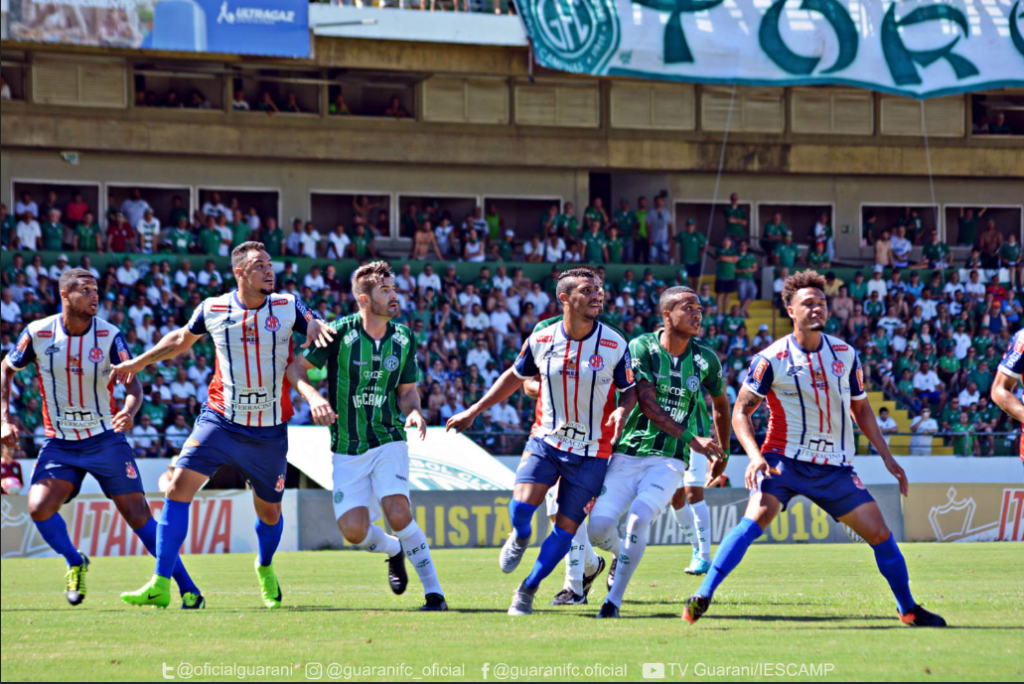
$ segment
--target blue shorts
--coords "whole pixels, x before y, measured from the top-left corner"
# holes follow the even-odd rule
[[[553,486],[560,481],[557,497],[558,513],[580,525],[589,514],[602,490],[609,460],[566,453],[533,436],[527,444],[524,456],[516,474],[516,483],[535,483]]]
[[[765,453],[764,457],[770,466],[781,471],[766,478],[759,476],[759,491],[773,496],[779,500],[784,510],[791,499],[798,494],[806,497],[837,520],[864,504],[875,501],[855,473],[852,466],[830,466],[809,463],[771,453]]]
[[[73,500],[79,493],[84,476],[90,474],[96,479],[107,498],[144,492],[133,452],[123,434],[108,431],[94,437],[79,441],[70,441],[53,438],[46,440],[40,451],[32,475],[32,486],[47,479],[56,479],[73,483],[74,491],[67,501]]]
[[[692,264],[685,264],[685,269],[688,277],[696,279],[696,278],[700,278],[702,274],[703,266],[700,262]]]
[[[286,424],[270,427],[247,427],[230,421],[205,405],[196,422],[192,433],[182,449],[175,467],[193,471],[211,478],[222,466],[232,467],[247,480],[255,493],[260,499],[269,503],[279,503],[283,498],[287,468],[288,436]]]

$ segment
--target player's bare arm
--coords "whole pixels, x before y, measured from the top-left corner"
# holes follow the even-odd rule
[[[129,432],[134,425],[134,419],[141,407],[143,402],[142,396],[143,392],[142,384],[137,377],[132,377],[126,386],[126,396],[124,406],[112,419],[112,424],[114,432],[124,434]]]
[[[1016,390],[1020,380],[1012,377],[1000,370],[996,374],[991,391],[991,398],[994,403],[1016,421],[1024,424],[1024,406],[1016,395]]]
[[[313,345],[319,349],[327,348],[334,340],[337,332],[331,327],[318,319],[315,318],[308,323],[306,341],[300,348],[306,349]]]
[[[2,425],[2,445],[4,449],[16,449],[18,445],[19,433],[17,426],[11,421],[10,412],[10,398],[13,378],[16,372],[5,358],[0,365],[0,425]]]
[[[478,416],[495,405],[506,400],[518,389],[523,385],[524,379],[516,375],[510,368],[504,373],[478,402],[465,411],[450,418],[446,426],[446,431],[454,430],[458,433],[463,432],[469,428]]]
[[[745,482],[747,489],[752,490],[757,489],[757,474],[761,473],[768,478],[771,474],[769,465],[762,455],[760,447],[757,442],[751,417],[761,404],[764,399],[751,391],[746,386],[742,386],[732,413],[732,427],[740,443],[749,457],[750,461],[745,474]]]
[[[686,429],[682,424],[672,419],[671,414],[663,408],[657,400],[657,393],[655,385],[647,380],[638,380],[635,391],[641,412],[662,431],[675,439],[681,439],[686,433]],[[692,450],[718,458],[724,455],[721,448],[715,439],[696,436],[688,442]]]
[[[398,395],[398,404],[400,409],[407,417],[405,425],[406,429],[416,429],[419,435],[421,442],[426,439],[427,424],[421,412],[421,396],[415,382],[403,385],[399,385],[397,389]]]
[[[629,415],[638,402],[636,387],[634,386],[621,392],[616,410],[612,412],[604,426],[613,430],[612,444],[616,444],[623,434],[627,419]]]
[[[533,400],[537,400],[540,397],[541,385],[540,377],[538,376],[524,382],[523,386],[523,390],[527,397]]]
[[[908,481],[904,471],[895,460],[878,426],[877,420],[868,399],[851,400],[851,416],[861,431],[865,435],[881,456],[886,467],[893,476],[897,479],[902,496],[908,496]]]
[[[308,373],[313,366],[308,360],[301,356],[295,358],[289,365],[286,371],[286,376],[291,384],[310,407],[311,417],[315,425],[327,427],[335,423],[337,416],[330,404],[316,389],[309,380]]]
[[[202,336],[193,334],[186,328],[180,328],[163,337],[153,348],[137,357],[126,362],[114,366],[111,371],[111,375],[115,382],[127,386],[135,375],[149,366],[182,354],[190,350],[194,344],[200,340]]]
[[[712,415],[716,433],[717,443],[721,448],[721,458],[712,458],[710,452],[705,452],[712,461],[705,483],[709,485],[723,475],[729,456],[729,449],[731,438],[730,410],[728,397],[724,392],[718,397],[712,397]]]

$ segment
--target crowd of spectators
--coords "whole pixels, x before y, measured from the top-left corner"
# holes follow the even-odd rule
[[[648,211],[644,197],[633,211],[625,199],[610,217],[598,199],[582,215],[583,229],[570,206],[553,206],[538,220],[537,233],[521,244],[493,206],[472,211],[458,226],[434,207],[409,206],[400,223],[414,236],[411,258],[394,260],[404,323],[414,330],[425,414],[434,426],[476,401],[511,363],[533,326],[560,313],[554,297],[557,274],[571,263],[636,263],[621,279],[607,280],[605,322],[620,327],[630,339],[657,328],[656,304],[664,288],[677,284],[695,285],[706,313],[701,341],[721,356],[729,398],[734,401],[752,356],[773,342],[767,326],[748,331],[747,304],[757,296],[756,276],[764,265],[776,265],[775,295],[790,271],[805,264],[825,272],[832,314],[826,332],[846,339],[859,350],[869,388],[884,392],[914,415],[912,449],[930,449],[932,434],[956,434],[958,453],[985,455],[1007,450],[1007,440],[992,435],[1013,428],[987,398],[1000,354],[1021,322],[1020,250],[1014,237],[995,249],[1000,261],[985,260],[991,249],[974,250],[967,263],[957,264],[932,234],[919,236],[925,247],[923,263],[897,262],[898,251],[887,232],[874,242],[876,253],[889,257],[843,281],[831,268],[829,215],[821,215],[806,257],[792,247],[793,235],[775,215],[755,256],[748,241],[749,222],[735,195],[726,209],[727,233],[709,250],[716,262],[716,290],[696,279],[708,245],[692,220],[677,234],[659,196]],[[53,288],[70,261],[63,253],[48,269],[37,250],[75,249],[75,263],[96,275],[102,300],[99,316],[121,328],[136,355],[185,322],[202,300],[234,288],[232,273],[219,270],[215,259],[242,242],[258,238],[284,266],[278,277],[278,289],[297,295],[327,321],[356,311],[348,284],[332,262],[343,255],[363,261],[379,257],[373,239],[390,224],[383,201],[360,196],[352,201],[353,227],[338,226],[324,237],[312,223],[297,221],[287,236],[273,218],[212,193],[192,218],[178,197],[165,227],[137,189],[122,203],[111,201],[104,232],[79,194],[61,208],[52,192],[40,206],[26,193],[15,206],[19,221],[10,221],[3,207],[4,242],[9,248],[2,273],[2,351],[10,350],[23,326],[57,311],[59,297]],[[131,438],[140,457],[176,452],[182,446],[204,400],[215,361],[212,344],[205,338],[186,357],[166,361],[140,375],[147,399]],[[481,418],[476,428],[484,445],[498,453],[517,453],[535,414],[534,402],[519,392]],[[42,439],[40,397],[30,369],[15,378],[16,415],[29,434]],[[551,264],[547,277],[525,278],[520,262]],[[668,281],[660,280],[648,264],[671,261],[680,267]],[[106,250],[123,255],[100,273],[91,259]],[[472,279],[461,280],[455,262],[481,262]],[[305,402],[297,401],[296,425],[309,422]],[[1010,267],[1013,278],[1008,287],[1000,283],[998,266]],[[140,273],[132,255],[148,255],[149,268]],[[49,216],[42,228],[26,229],[39,216]],[[754,426],[763,432],[768,422],[764,410]],[[739,293],[739,302],[729,306],[731,292]],[[963,283],[957,269],[963,267],[969,275]],[[678,244],[678,260],[668,245]]]

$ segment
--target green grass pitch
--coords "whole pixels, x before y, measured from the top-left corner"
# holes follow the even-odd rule
[[[2,681],[156,680],[179,675],[178,664],[249,667],[241,673],[200,669],[194,680],[305,681],[323,664],[323,682],[349,674],[352,680],[498,680],[502,666],[564,668],[529,672],[519,680],[635,680],[658,673],[662,662],[667,681],[703,679],[723,681],[765,678],[764,670],[714,670],[770,663],[782,680],[1024,680],[1024,547],[1019,544],[904,544],[916,599],[949,620],[951,630],[906,629],[898,620],[890,593],[865,545],[755,546],[720,590],[710,613],[694,627],[680,621],[681,603],[700,583],[682,572],[689,559],[689,548],[651,546],[629,589],[620,621],[594,621],[605,593],[603,576],[586,607],[555,609],[545,604],[561,586],[561,569],[542,586],[534,616],[514,620],[505,614],[513,591],[537,555],[532,549],[515,575],[504,576],[497,567],[497,549],[436,551],[435,560],[453,612],[446,614],[420,614],[421,588],[411,566],[409,592],[395,598],[386,586],[386,567],[380,556],[354,552],[282,554],[275,560],[287,607],[276,613],[261,609],[250,555],[186,557],[189,568],[203,589],[209,608],[201,613],[131,609],[119,603],[118,593],[141,586],[152,572],[152,559],[96,559],[88,576],[88,599],[74,610],[63,601],[63,565],[58,559],[2,561]],[[392,666],[392,671],[327,669],[330,664],[359,668]],[[596,664],[627,669],[603,673],[584,670]],[[289,669],[262,673],[252,668],[269,666]],[[428,669],[435,665],[463,670]]]

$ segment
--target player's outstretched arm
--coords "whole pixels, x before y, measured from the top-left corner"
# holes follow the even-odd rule
[[[115,382],[127,386],[136,374],[151,365],[175,357],[188,351],[202,336],[193,334],[186,328],[180,328],[163,337],[152,349],[133,359],[117,365],[112,368],[111,375]]]
[[[851,400],[850,413],[860,430],[865,435],[881,456],[889,472],[897,479],[902,496],[908,496],[908,481],[904,470],[896,462],[878,426],[877,420],[868,399]]]
[[[0,438],[3,448],[12,450],[18,448],[19,432],[17,427],[10,419],[10,398],[13,378],[16,372],[5,357],[0,365],[0,425],[2,425],[2,434]]]
[[[134,425],[134,419],[142,405],[142,399],[143,389],[141,383],[137,377],[132,377],[126,387],[127,392],[123,409],[115,415],[112,421],[113,428],[116,433],[126,434],[131,431]]]
[[[769,465],[763,456],[757,441],[751,417],[764,400],[743,385],[738,396],[732,415],[732,428],[748,456],[750,461],[745,474],[745,485],[750,490],[757,489],[757,474],[760,473],[769,478],[771,474]]]
[[[421,442],[426,439],[427,424],[421,412],[421,397],[418,389],[415,383],[404,384],[397,387],[399,409],[408,417],[405,425],[406,429],[416,429],[419,435]]]
[[[638,380],[636,387],[636,400],[642,413],[663,432],[676,439],[682,439],[690,444],[691,448],[713,459],[718,459],[724,455],[718,441],[714,439],[697,435],[682,424],[672,418],[670,413],[664,409],[657,400],[656,388],[654,384],[647,380]]]
[[[1016,389],[1020,380],[1012,377],[1000,370],[996,374],[991,391],[991,398],[994,403],[1011,417],[1020,423],[1024,423],[1024,406],[1015,394]]]
[[[312,419],[315,425],[322,426],[330,426],[336,422],[337,416],[330,404],[316,389],[309,380],[308,371],[314,367],[306,358],[300,356],[295,358],[289,365],[286,371],[286,376],[292,386],[309,405]]]
[[[317,349],[325,349],[334,341],[337,331],[324,322],[314,317],[308,324],[307,329],[307,338],[301,349],[308,349],[313,343]]]
[[[711,397],[713,417],[716,431],[717,443],[721,448],[722,454],[721,458],[712,459],[712,465],[707,475],[706,484],[710,484],[719,478],[724,472],[730,453],[731,430],[730,411],[728,397],[724,392],[717,397]]]
[[[454,430],[459,433],[469,429],[477,417],[485,411],[497,404],[507,399],[523,384],[525,379],[518,376],[512,368],[503,373],[495,383],[479,401],[467,410],[450,418],[446,426],[446,431]]]

